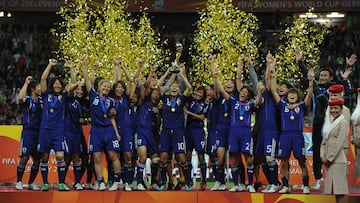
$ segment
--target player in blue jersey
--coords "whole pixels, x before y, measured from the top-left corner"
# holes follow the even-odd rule
[[[254,169],[252,153],[252,148],[251,117],[256,105],[250,100],[255,96],[254,92],[251,88],[247,86],[243,86],[242,79],[241,81],[242,76],[243,62],[244,56],[240,55],[238,63],[238,68],[236,77],[237,79],[236,83],[237,87],[240,91],[239,96],[235,97],[230,96],[224,89],[220,82],[218,76],[218,72],[215,68],[213,71],[216,82],[220,92],[226,100],[229,100],[230,118],[230,127],[228,140],[229,146],[231,171],[233,178],[234,183],[234,187],[229,190],[231,192],[235,192],[247,190],[250,192],[256,192],[253,185],[253,173]],[[245,180],[241,180],[241,184],[239,185],[238,177],[239,173],[239,165],[241,161],[241,154],[244,155],[247,167],[248,183],[247,188],[245,185]],[[259,104],[259,99],[257,101]]]
[[[124,170],[123,178],[124,184],[125,182],[124,189],[126,191],[132,191],[131,184],[132,179],[131,176],[133,173],[132,157],[134,148],[134,142],[133,144],[134,136],[134,132],[132,128],[131,112],[130,108],[129,101],[132,96],[130,93],[132,89],[132,80],[130,76],[127,71],[118,57],[115,57],[114,60],[115,68],[115,72],[112,97],[114,98],[115,102],[116,118],[116,122],[118,131],[122,138],[120,142],[121,147],[122,151],[123,166]],[[123,72],[127,81],[126,84],[122,81],[121,72]]]
[[[137,127],[138,111],[139,111],[138,103],[140,95],[140,89],[138,89],[135,85],[133,88],[134,90],[134,94],[133,92],[131,99],[130,97],[130,102],[129,104],[131,113],[130,114],[132,122],[131,123],[131,127],[133,135],[134,141],[133,139],[134,147],[134,152],[132,156],[132,167],[133,167],[131,176],[130,177],[130,182],[132,183],[135,177],[134,178],[135,173],[135,169],[137,164],[138,159],[137,150],[137,135],[136,131]],[[133,188],[131,189],[134,189],[133,185],[129,185]]]
[[[207,136],[206,147],[206,152],[209,156],[213,175],[215,176],[216,183],[214,184],[220,184],[217,173],[217,154],[216,135],[216,131],[218,112],[218,108],[217,101],[214,97],[215,92],[214,91],[214,85],[211,85],[207,87],[206,92],[206,101],[207,111],[206,120]]]
[[[66,101],[66,105],[65,130],[66,142],[68,145],[68,152],[66,155],[66,160],[67,170],[72,160],[73,163],[73,168],[75,180],[74,185],[74,190],[83,190],[83,186],[80,182],[84,170],[87,166],[88,161],[88,157],[85,139],[83,131],[82,126],[85,122],[86,116],[89,116],[89,100],[85,97],[87,97],[85,84],[81,82],[76,82],[76,76],[78,72],[74,67],[71,61],[68,61],[64,64],[70,69],[71,81],[70,79],[71,84],[76,84],[77,88],[74,95],[70,95],[69,99]]]
[[[91,123],[90,138],[88,147],[94,158],[94,165],[97,178],[96,187],[97,190],[105,190],[106,188],[102,174],[102,152],[108,151],[109,157],[112,162],[114,170],[114,181],[112,185],[109,189],[109,191],[117,191],[122,184],[120,176],[121,166],[118,153],[120,150],[120,146],[119,142],[121,138],[118,132],[115,119],[116,114],[115,107],[115,103],[113,99],[107,96],[110,91],[110,81],[104,80],[99,83],[98,92],[96,92],[94,88],[91,87],[91,82],[90,82],[85,64],[86,56],[83,59],[83,65],[82,69],[86,87],[90,94]]]
[[[206,142],[205,138],[204,123],[205,116],[207,107],[205,102],[206,96],[206,91],[205,86],[201,86],[196,89],[195,94],[186,99],[188,99],[188,107],[184,107],[184,113],[187,114],[185,134],[186,142],[187,158],[188,162],[191,162],[193,148],[197,153],[199,162],[199,166],[201,174],[200,190],[203,191],[206,189],[206,171],[207,167],[205,159]]]
[[[303,187],[303,193],[306,194],[310,193],[309,186],[309,179],[308,170],[306,164],[306,159],[304,137],[303,138],[304,116],[305,108],[310,105],[313,88],[314,71],[311,67],[308,72],[309,86],[308,91],[304,100],[305,101],[300,101],[300,94],[298,90],[294,88],[288,90],[284,100],[281,100],[280,97],[276,91],[275,63],[275,59],[272,57],[268,62],[271,67],[271,73],[272,77],[271,82],[271,91],[275,101],[279,108],[281,119],[281,132],[279,146],[278,156],[281,160],[280,172],[282,176],[282,180],[283,186],[279,193],[290,193],[289,180],[289,170],[288,165],[291,152],[293,152],[294,156],[299,162],[302,171]]]
[[[167,169],[167,173],[168,177],[172,177],[168,179],[167,191],[168,190],[181,190],[185,185],[184,181],[185,183],[184,173],[182,169],[181,164],[173,159],[173,153],[169,153],[168,156]],[[163,85],[164,82],[166,78],[169,78],[165,84],[162,88],[163,92],[167,92],[168,91],[171,84],[176,80],[179,85],[180,91],[181,93],[185,89],[183,80],[182,79],[181,73],[171,73],[170,69],[171,68],[167,69],[165,73],[157,82],[158,85]],[[179,177],[176,181],[176,177],[173,176],[173,171],[175,163],[177,165]],[[148,76],[153,75],[152,71]],[[175,186],[174,184],[177,180],[177,184]],[[190,182],[191,186],[192,182]]]
[[[277,145],[279,138],[279,134],[278,111],[273,97],[271,91],[271,69],[270,62],[273,58],[269,52],[266,58],[267,64],[265,75],[265,82],[259,82],[257,87],[259,96],[263,97],[262,98],[261,104],[257,113],[256,122],[258,136],[256,144],[257,144],[255,155],[260,159],[262,166],[263,171],[267,180],[269,184],[262,192],[265,193],[275,193],[278,188],[278,166],[276,160]]]
[[[71,85],[68,87],[68,91],[64,91],[65,87],[61,78],[57,77],[50,78],[49,86],[47,87],[48,76],[52,68],[57,64],[57,60],[53,59],[50,59],[48,64],[41,77],[41,81],[40,83],[43,101],[43,109],[40,132],[38,144],[38,150],[41,154],[41,159],[40,168],[44,184],[42,190],[47,191],[49,190],[48,177],[48,164],[49,154],[51,149],[55,150],[56,159],[58,166],[58,182],[59,180],[58,189],[60,191],[68,191],[69,189],[65,184],[66,164],[64,158],[64,152],[67,152],[67,146],[65,138],[64,126],[65,122],[65,103],[68,98],[68,94],[72,94],[77,85]]]
[[[215,94],[214,96],[217,102],[217,111],[216,138],[217,156],[217,160],[216,181],[214,185],[211,189],[213,191],[221,190],[220,191],[226,190],[225,177],[224,171],[226,150],[228,149],[228,142],[230,122],[230,102],[224,98],[223,94],[220,93],[219,88],[219,83],[215,83]],[[225,92],[229,95],[236,98],[239,96],[238,89],[236,89],[241,87],[237,85],[237,80],[231,79],[227,79],[225,83]],[[241,182],[245,183],[245,173],[243,163],[239,161],[238,171],[240,174],[240,178]],[[212,56],[209,59],[212,68],[212,72],[214,77],[218,77],[218,71],[216,65]],[[245,186],[242,190],[246,190]]]
[[[41,90],[39,82],[35,80],[33,80],[32,76],[28,76],[26,79],[24,84],[19,93],[19,101],[22,106],[23,121],[22,122],[23,126],[20,143],[20,159],[19,163],[17,167],[17,177],[16,190],[23,190],[22,178],[26,167],[27,160],[28,161],[30,156],[32,157],[33,161],[31,168],[29,180],[29,184],[28,189],[37,191],[40,190],[34,182],[35,179],[39,170],[40,159],[40,155],[37,150],[37,145],[39,134],[42,110]]]
[[[167,169],[168,157],[169,153],[174,152],[176,160],[181,164],[184,173],[185,179],[185,189],[188,191],[192,190],[190,185],[191,173],[191,164],[186,160],[185,149],[186,151],[186,146],[184,134],[184,113],[183,108],[185,104],[185,97],[180,94],[180,88],[178,82],[173,82],[170,86],[168,94],[164,94],[162,98],[163,106],[163,110],[162,114],[163,122],[162,129],[160,137],[160,157],[161,161],[160,165],[160,169],[162,185],[159,189],[161,190],[165,189],[167,181],[166,173]],[[186,88],[185,92],[189,91],[192,88],[191,85],[187,79],[185,69],[185,67],[182,63],[179,68],[180,70],[181,76],[185,84]]]
[[[85,189],[88,190],[92,190],[97,188],[94,188],[94,184],[90,183],[92,182],[92,177],[94,176],[96,180],[96,175],[94,167],[94,162],[93,157],[90,153],[89,155],[90,155],[88,163],[86,168],[87,170],[86,184]],[[101,76],[95,78],[95,69],[92,74],[92,78],[90,80],[92,81],[95,91],[98,91],[98,84],[105,79]],[[87,124],[90,124],[91,121],[90,114],[88,115],[88,120]],[[113,170],[108,170],[108,177],[114,177],[112,176],[114,175],[110,176],[110,171],[112,171]],[[108,162],[108,168],[111,168],[109,166],[111,164],[111,160],[110,163]],[[87,92],[86,87],[85,85],[85,90],[83,91]],[[87,100],[89,99],[87,95]],[[90,111],[88,112],[90,113]],[[108,158],[106,159],[108,160]]]
[[[143,174],[145,167],[147,157],[151,158],[151,183],[150,188],[153,190],[158,190],[159,188],[157,181],[158,170],[160,161],[159,154],[159,139],[158,135],[161,122],[161,118],[159,106],[160,96],[160,88],[152,88],[149,95],[144,98],[145,89],[143,86],[142,91],[142,95],[139,103],[140,107],[138,114],[137,127],[136,131],[137,133],[137,152],[139,157],[139,161],[137,167],[137,183],[138,181],[137,190],[141,191],[146,190],[145,184],[143,178]]]

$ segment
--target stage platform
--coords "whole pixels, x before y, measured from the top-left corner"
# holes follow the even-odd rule
[[[30,191],[25,188],[21,191],[17,191],[14,186],[0,186],[0,203],[42,203],[40,202],[48,203],[129,203],[127,202],[156,203],[168,202],[175,203],[259,203],[300,203],[304,202],[319,203],[336,203],[335,196],[331,195],[323,195],[322,190],[314,191],[307,195],[301,194],[302,190],[298,189],[293,189],[291,194],[273,194],[251,193],[246,192],[232,193],[228,191],[218,192],[208,190],[204,191],[193,190],[189,192],[183,191],[163,191],[159,192],[155,191],[134,191],[130,192],[120,191],[115,192],[103,191],[93,191],[89,190],[83,191],[76,191],[58,192],[54,186],[49,192],[36,191]],[[360,203],[360,190],[352,190],[350,194],[345,197],[346,203]]]

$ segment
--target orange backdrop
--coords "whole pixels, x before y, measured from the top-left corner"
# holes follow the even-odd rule
[[[21,134],[22,126],[16,126],[0,125],[0,182],[16,182],[16,168],[18,163],[19,147],[19,142]],[[310,184],[314,183],[314,178],[312,174],[312,158],[311,127],[305,127],[304,130],[305,141],[307,148],[308,153],[307,164],[309,169],[310,177]],[[291,157],[290,164],[291,165],[290,170],[291,177],[290,180],[290,184],[295,185],[302,185],[301,170],[297,160]],[[349,172],[348,181],[350,186],[360,186],[360,178],[354,177],[354,148],[352,145],[349,151],[348,157],[349,163]],[[57,182],[57,167],[56,160],[54,154],[51,154],[49,164],[49,182]],[[66,182],[74,182],[74,177],[73,173],[72,166],[70,166],[68,174],[66,178]],[[31,165],[31,161],[30,159],[26,167],[26,171],[24,175],[23,180],[25,183],[28,179]],[[86,139],[87,139],[90,131],[90,126],[83,126]],[[107,177],[106,162],[103,157],[104,167],[103,174],[106,179]],[[41,176],[39,174],[34,182],[42,182]],[[266,182],[264,177],[261,173],[261,178],[262,182]]]

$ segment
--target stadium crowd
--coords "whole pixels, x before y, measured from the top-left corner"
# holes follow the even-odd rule
[[[43,27],[35,24],[31,25],[17,24],[0,24],[0,125],[21,125],[21,111],[18,100],[18,94],[26,76],[30,75],[40,79],[40,75],[45,68],[50,57],[53,51],[57,49],[56,39],[47,31],[48,26]],[[349,25],[333,26],[329,35],[326,36],[321,52],[320,67],[328,67],[334,70],[335,77],[339,78],[341,69],[345,67],[345,57],[349,56],[353,53],[359,55],[360,51],[360,24]],[[168,39],[170,44],[175,44],[175,42],[179,42],[183,44],[184,52],[182,56],[188,65],[192,63],[189,55],[188,50],[192,41],[192,33],[174,33],[170,30],[158,28],[157,30],[161,33],[163,37]],[[267,50],[275,49],[276,45],[273,40],[267,40],[271,34],[263,30],[258,33],[259,41],[264,42],[260,50],[261,56],[265,57]],[[353,72],[350,79],[353,89],[352,101],[356,101],[356,88],[360,83],[360,68],[358,65]],[[355,108],[355,102],[351,105]]]

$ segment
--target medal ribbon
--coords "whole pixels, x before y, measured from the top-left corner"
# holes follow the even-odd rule
[[[115,102],[115,110],[117,111],[119,106],[121,102],[120,103],[120,99],[116,99]]]
[[[35,99],[30,99],[32,100],[31,105],[31,109],[32,113],[35,113],[37,108],[36,106],[37,100],[38,99],[33,100]]]
[[[171,101],[171,108],[175,108],[176,106],[176,98],[172,98]]]
[[[105,96],[104,100],[101,96],[100,98],[100,101],[103,113],[104,114],[108,114],[108,109],[106,105],[106,102],[107,100]]]
[[[59,103],[59,98],[60,97],[51,95],[51,101],[50,105],[51,109],[55,109],[55,106],[56,108],[58,101]]]
[[[225,99],[223,105],[224,103],[223,107],[224,105],[224,113],[228,113],[228,107],[227,102]]]
[[[82,112],[82,107],[80,102],[78,100],[77,103],[77,108],[81,119],[83,117]]]
[[[289,117],[294,118],[295,117],[294,114],[294,110],[292,109],[290,109],[290,112],[291,116]],[[292,118],[292,120],[293,120],[293,119]]]
[[[245,110],[245,103],[239,101],[240,105],[239,106],[239,114],[240,116],[244,116]]]
[[[195,114],[198,114],[202,106],[203,108],[204,104],[205,103],[201,102],[197,104],[195,102]]]

